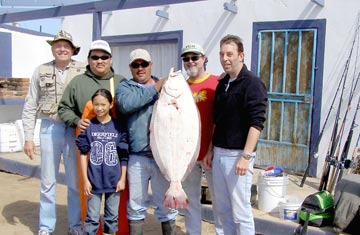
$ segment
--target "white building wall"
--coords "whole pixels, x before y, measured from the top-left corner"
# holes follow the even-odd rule
[[[13,30],[9,30],[4,28],[0,28],[0,32],[11,33],[12,42],[12,78],[31,78],[36,67],[42,64],[53,60],[53,56],[51,50],[51,46],[45,41],[53,38],[54,37],[49,37],[34,35],[26,33]],[[1,105],[1,109],[4,114],[0,118],[0,123],[9,122],[13,122],[16,120],[21,119],[21,117],[23,106],[22,104],[17,104],[15,105]],[[74,59],[78,60],[77,56],[73,56]],[[74,38],[76,46],[77,42]]]
[[[9,29],[0,28],[1,32],[11,33],[12,37],[12,74],[14,78],[31,78],[31,77],[36,66],[51,60],[53,57],[51,52],[50,47],[46,40],[51,38],[47,37],[32,35],[25,33],[8,30]]]
[[[35,68],[36,67],[41,64],[52,60],[53,58],[50,45],[46,41],[46,39],[52,39],[48,37],[43,37],[30,35],[22,33],[12,33],[12,44],[13,46],[12,51],[13,61],[17,62],[13,64],[12,73],[13,77],[31,78],[32,75]]]
[[[0,28],[0,32],[11,33],[12,37],[12,49],[11,47],[12,55],[12,78],[31,78],[35,67],[43,63],[51,60],[52,58],[50,47],[45,41],[50,37],[37,36],[11,30]],[[21,119],[23,105],[17,104],[19,105],[1,105],[1,110],[3,114],[0,118],[0,123],[10,122],[14,122],[16,120]]]
[[[48,37],[28,34],[28,33],[19,32],[2,28],[0,28],[0,31],[3,32],[11,33],[12,37],[12,77],[17,78],[31,78],[36,67],[41,64],[51,61],[54,58],[51,51],[51,46],[45,41],[54,38],[52,37]],[[74,37],[74,43],[77,45],[82,45],[77,41]],[[74,60],[79,60],[78,56],[74,56]]]
[[[243,39],[245,50],[245,62],[249,67],[251,63],[252,35],[253,22],[319,19],[326,19],[326,36],[325,47],[325,52],[323,84],[322,114],[320,127],[322,127],[329,109],[329,105],[334,96],[335,89],[341,76],[351,46],[360,9],[360,0],[337,1],[333,0],[324,0],[326,6],[322,7],[309,0],[240,0],[234,1],[238,8],[238,13],[234,14],[224,10],[223,3],[232,1],[216,0],[171,5],[170,6],[154,7],[115,11],[110,14],[103,14],[103,31],[102,36],[137,34],[183,30],[184,44],[191,42],[197,42],[203,46],[209,58],[208,71],[219,75],[222,71],[218,56],[220,38],[227,34],[237,34]],[[79,57],[85,60],[92,36],[92,14],[66,17],[63,21],[63,28],[72,33],[82,46],[82,50]],[[318,176],[320,176],[329,141],[332,127],[328,127],[325,132],[319,150]],[[156,10],[167,10],[170,19],[163,19],[155,15]],[[349,123],[352,120],[354,107],[349,114]],[[360,127],[356,129],[354,135],[357,139]],[[347,135],[348,126],[344,133]],[[343,104],[344,109],[348,104]],[[329,123],[333,122],[330,117]]]
[[[92,25],[93,19],[92,14],[82,14],[84,15],[80,15],[65,17],[62,21],[62,29],[63,29],[73,35],[73,39],[76,43],[76,45],[81,47],[80,51],[78,55],[73,58],[77,60],[85,62],[87,63],[87,57],[90,46],[92,39]]]
[[[238,14],[233,14],[224,10],[223,4],[230,1],[216,0],[171,5],[162,7],[153,7],[114,11],[110,14],[103,14],[103,31],[102,36],[107,36],[161,32],[179,30],[184,30],[184,43],[197,42],[203,46],[209,58],[208,69],[214,73],[221,73],[222,69],[218,59],[219,40],[228,33],[239,35],[244,40],[245,54],[245,61],[249,66],[251,60],[252,28],[253,22],[311,19],[327,19],[326,23],[325,62],[325,72],[324,77],[328,77],[334,66],[338,67],[340,62],[347,56],[345,52],[349,50],[351,38],[360,8],[360,1],[356,0],[336,1],[331,0],[325,1],[325,7],[321,7],[309,0],[246,0],[234,1],[238,8]],[[82,47],[79,58],[85,60],[92,37],[92,14],[74,16],[65,17],[63,21],[63,28],[72,33]],[[169,13],[169,19],[163,19],[155,15],[156,10],[164,9]]]

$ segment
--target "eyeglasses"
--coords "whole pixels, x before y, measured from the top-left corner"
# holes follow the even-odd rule
[[[99,56],[95,55],[90,56],[91,59],[96,61],[97,60],[101,59],[102,60],[107,60],[111,57],[108,55]]]
[[[139,68],[141,66],[143,68],[144,68],[148,67],[150,63],[146,61],[144,61],[140,63],[134,63],[136,62],[131,63],[130,66],[135,69]]]
[[[197,61],[201,58],[199,57],[203,57],[200,55],[193,55],[195,56],[188,57],[184,57],[182,58],[183,62],[189,62],[190,60],[193,61]]]

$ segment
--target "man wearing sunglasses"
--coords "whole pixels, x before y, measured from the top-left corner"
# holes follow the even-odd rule
[[[201,234],[201,205],[199,200],[201,192],[201,180],[204,171],[210,193],[213,199],[213,187],[212,172],[210,168],[205,168],[202,161],[208,152],[209,146],[211,143],[213,128],[213,107],[215,91],[218,81],[218,76],[212,75],[206,72],[206,68],[207,58],[203,49],[199,44],[194,43],[190,43],[182,48],[181,58],[182,58],[184,68],[189,77],[187,80],[198,108],[200,114],[201,126],[201,143],[200,150],[196,164],[189,175],[183,183],[183,187],[190,201],[189,207],[183,210],[185,217],[186,234],[191,235],[197,235]],[[216,235],[223,234],[220,221],[217,215],[215,206],[213,202],[213,208],[215,223]]]
[[[88,64],[84,73],[75,77],[68,85],[60,102],[58,111],[60,117],[64,123],[68,126],[77,128],[77,132],[85,130],[90,123],[90,120],[95,116],[91,100],[92,95],[99,89],[103,88],[109,90],[114,97],[116,85],[121,81],[125,79],[124,77],[115,73],[112,67],[112,55],[110,46],[105,40],[96,40],[91,43],[89,52],[88,53]],[[82,204],[83,219],[86,211],[86,199],[83,194],[83,187],[81,184],[80,189],[80,193]],[[120,203],[118,217],[122,218],[125,213],[126,209],[125,207],[121,208],[122,203]],[[124,230],[122,226],[127,225],[123,220],[118,223],[118,228],[120,231]],[[122,192],[120,200],[126,200],[127,195]],[[113,109],[112,114],[116,113]],[[124,193],[128,193],[126,189]]]
[[[116,86],[121,80],[125,79],[123,76],[115,74],[114,70],[112,67],[112,58],[111,49],[108,43],[103,40],[96,40],[91,43],[90,49],[88,55],[88,64],[84,73],[74,78],[69,84],[65,90],[59,105],[59,115],[65,124],[72,127],[76,127],[83,131],[90,124],[90,120],[86,118],[81,118],[82,114],[87,102],[91,99],[92,95],[100,88],[108,89],[114,95]]]
[[[82,227],[80,210],[79,191],[75,137],[75,129],[67,127],[59,120],[57,110],[60,99],[66,86],[75,76],[84,72],[85,68],[85,64],[74,60],[71,57],[78,54],[80,47],[74,45],[71,35],[62,29],[56,35],[53,40],[47,40],[48,44],[51,45],[51,50],[54,57],[54,61],[40,65],[35,71],[31,80],[28,93],[25,101],[22,118],[25,136],[25,140],[24,151],[29,158],[33,160],[35,147],[33,139],[34,139],[35,122],[37,117],[41,119],[40,143],[41,161],[41,175],[39,225],[38,235],[49,235],[54,233],[56,221],[56,177],[59,171],[60,160],[62,156],[65,168],[67,189],[68,216],[69,230],[69,235],[78,235],[82,234]]]
[[[129,144],[129,158],[127,174],[129,186],[128,216],[130,232],[130,235],[142,235],[144,222],[149,204],[148,199],[148,192],[149,182],[151,179],[152,198],[155,205],[155,214],[161,223],[162,231],[162,235],[175,235],[176,231],[175,220],[178,212],[176,210],[164,207],[162,203],[166,192],[169,187],[169,183],[162,174],[153,157],[149,143],[149,127],[154,104],[157,99],[163,83],[164,79],[159,79],[151,74],[152,62],[150,55],[145,49],[135,49],[130,54],[130,59],[129,66],[133,79],[122,81],[118,86],[116,92],[116,99],[120,112],[127,116],[127,121]]]

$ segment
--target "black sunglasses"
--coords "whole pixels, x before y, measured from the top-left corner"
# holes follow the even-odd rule
[[[184,57],[182,58],[183,62],[189,62],[190,60],[194,61],[198,61],[200,58],[201,57],[203,56],[199,55],[193,55],[195,56],[188,57]]]
[[[99,56],[95,55],[90,56],[91,59],[96,61],[97,60],[101,59],[102,60],[107,60],[111,57],[108,55]]]
[[[139,68],[141,66],[143,68],[144,68],[148,67],[150,63],[146,61],[144,61],[140,63],[134,63],[136,62],[131,63],[130,66],[135,69]]]

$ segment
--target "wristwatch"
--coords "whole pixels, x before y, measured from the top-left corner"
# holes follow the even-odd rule
[[[241,157],[242,156],[245,160],[250,160],[252,157],[252,155],[247,153],[242,153]]]

